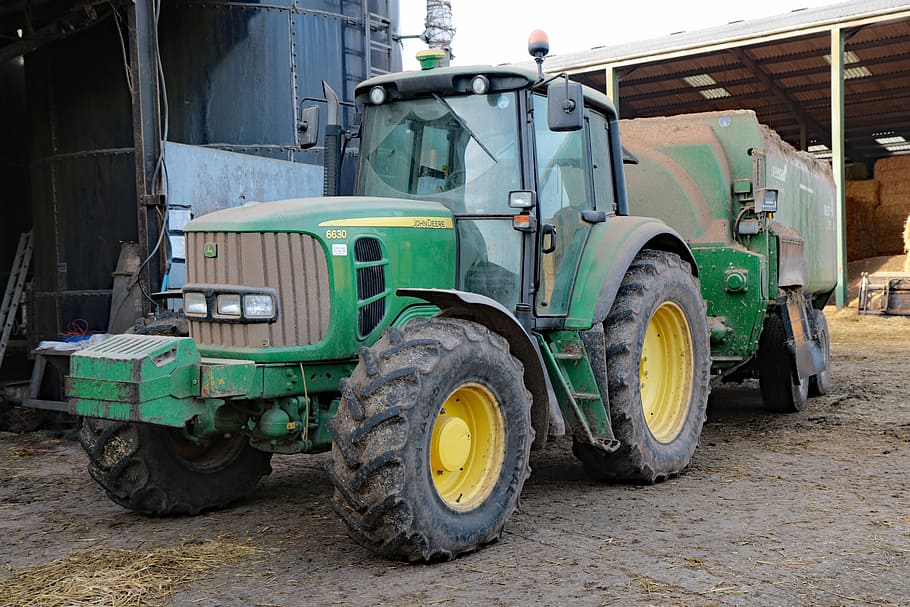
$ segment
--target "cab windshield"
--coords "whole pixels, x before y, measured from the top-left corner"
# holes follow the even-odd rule
[[[434,96],[429,98],[395,102],[365,108],[361,163],[357,186],[358,195],[437,200],[457,214],[480,215],[512,214],[508,204],[508,192],[520,188],[517,96],[513,92],[453,97]]]

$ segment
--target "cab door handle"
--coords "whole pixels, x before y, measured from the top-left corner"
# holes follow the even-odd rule
[[[541,252],[544,254],[548,254],[554,252],[556,248],[557,228],[551,224],[543,224],[541,229],[542,243],[542,247]],[[549,236],[549,243],[547,243],[547,236]]]

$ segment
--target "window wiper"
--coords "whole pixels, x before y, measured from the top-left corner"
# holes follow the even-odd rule
[[[444,106],[455,119],[463,130],[469,134],[469,135],[494,162],[494,163],[498,163],[497,159],[494,155],[480,140],[461,117],[451,106],[446,100],[436,93],[431,94],[438,102]]]

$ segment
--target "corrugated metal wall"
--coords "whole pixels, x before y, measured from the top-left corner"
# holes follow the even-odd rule
[[[31,133],[31,183],[36,247],[33,262],[33,297],[35,333],[30,340],[54,338],[76,320],[84,321],[91,330],[106,329],[112,277],[122,241],[136,241],[137,230],[134,157],[130,93],[127,87],[120,44],[111,20],[80,34],[43,47],[25,57]]]
[[[29,229],[31,225],[31,203],[29,193],[28,165],[29,145],[27,120],[28,110],[25,89],[24,67],[20,58],[0,65],[0,141],[5,144],[0,146],[0,207],[4,209],[3,219],[0,223],[0,289],[5,288],[15,253],[20,233]]]

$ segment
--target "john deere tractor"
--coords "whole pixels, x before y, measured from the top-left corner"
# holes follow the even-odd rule
[[[703,427],[711,368],[708,322],[694,255],[682,237],[661,220],[629,214],[616,110],[607,97],[561,77],[510,67],[458,67],[383,75],[360,84],[355,91],[362,113],[355,195],[251,204],[202,216],[187,225],[187,283],[181,291],[190,337],[119,335],[72,357],[68,389],[73,410],[87,418],[82,435],[92,474],[117,504],[152,515],[189,513],[222,506],[248,494],[269,468],[271,455],[332,451],[328,473],[335,488],[333,506],[358,542],[387,557],[412,561],[448,560],[499,538],[529,474],[529,451],[543,446],[550,435],[569,434],[585,470],[594,478],[650,483],[675,476],[688,465]],[[755,310],[756,341],[766,309]],[[542,60],[546,44],[537,40],[531,52]],[[753,290],[764,306],[774,300]]]

